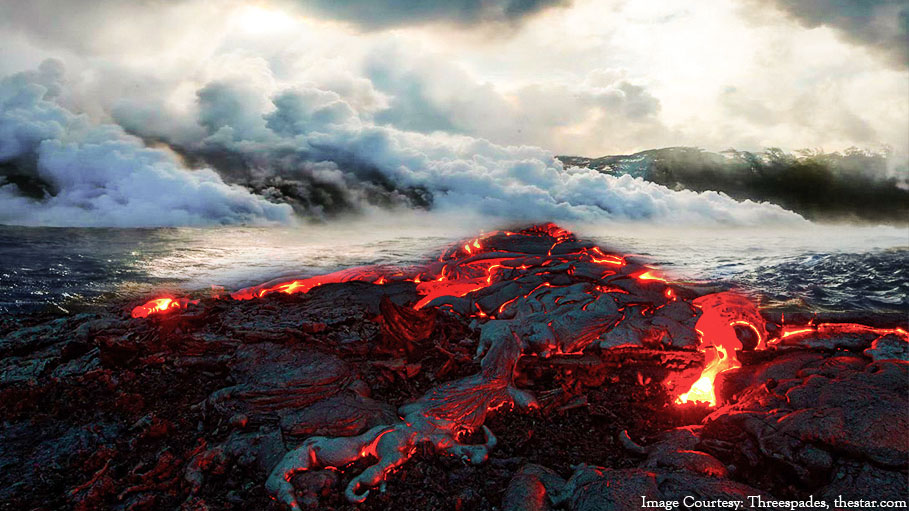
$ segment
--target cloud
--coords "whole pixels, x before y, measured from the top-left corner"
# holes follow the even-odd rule
[[[547,147],[559,147],[562,152],[582,153],[593,147],[621,143],[629,145],[639,143],[643,135],[656,144],[661,137],[670,142],[669,130],[659,118],[661,103],[645,86],[633,82],[619,69],[597,69],[587,72],[583,80],[554,79],[542,75],[537,82],[502,91],[472,76],[462,68],[433,54],[414,51],[399,41],[391,40],[375,46],[363,62],[364,73],[375,89],[388,97],[386,107],[376,111],[373,118],[377,123],[423,133],[438,131],[478,136],[500,144],[531,144]]]
[[[162,30],[161,27],[177,27],[189,19],[216,19],[225,6],[233,4],[234,0],[224,0],[220,5],[192,0],[174,0],[166,3],[155,0],[138,0],[127,2],[116,0],[29,0],[0,3],[0,27],[5,33],[23,33],[44,48],[65,48],[69,52],[81,54],[99,54],[116,55],[128,48],[142,47],[151,48],[180,45],[198,50],[206,47],[216,33],[203,31],[184,31]]]
[[[259,224],[291,221],[290,207],[269,202],[242,188],[225,184],[219,175],[209,169],[187,170],[170,151],[147,147],[138,139],[127,134],[117,125],[92,123],[86,116],[74,114],[54,101],[64,85],[62,63],[46,60],[37,71],[13,75],[0,80],[0,223],[65,226],[122,226],[205,225],[229,223]]]
[[[445,22],[463,25],[472,25],[490,23],[514,23],[552,7],[565,6],[570,4],[570,0],[425,0],[417,2],[404,2],[397,0],[286,0],[318,15],[349,22],[368,29],[375,29],[432,22]]]
[[[292,0],[195,0],[116,2],[112,0],[59,2],[37,0],[0,16],[0,75],[33,67],[45,57],[59,57],[67,63],[71,81],[59,104],[107,123],[113,119],[152,142],[155,133],[166,133],[169,140],[196,140],[203,129],[195,115],[198,91],[207,84],[224,80],[246,82],[266,104],[276,90],[300,85],[338,94],[360,117],[378,124],[427,134],[436,131],[473,136],[504,145],[536,144],[561,154],[594,155],[629,153],[655,147],[690,145],[714,150],[821,147],[831,150],[889,144],[904,161],[909,147],[905,73],[885,66],[859,46],[846,43],[831,30],[804,30],[765,0],[747,0],[761,8],[763,23],[753,23],[756,9],[743,9],[741,0],[710,0],[682,6],[673,1],[578,0],[523,18],[512,28],[496,24],[479,31],[458,23],[425,25],[405,12],[395,30],[366,31],[325,20],[327,13],[297,16],[301,2]],[[415,8],[441,12],[491,10],[504,13],[503,2],[477,1],[470,9],[460,2],[428,3]],[[814,105],[807,116],[794,102]],[[179,117],[160,115],[175,110]],[[738,114],[736,104],[749,110]]]
[[[902,68],[909,67],[909,2],[901,0],[759,0],[775,7],[805,26],[811,28],[825,26],[832,28],[846,40],[855,44],[865,46],[881,56],[893,65]]]

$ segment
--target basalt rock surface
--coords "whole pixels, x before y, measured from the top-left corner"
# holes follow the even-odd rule
[[[797,329],[767,321],[747,301],[668,282],[653,269],[584,242],[551,225],[465,241],[422,268],[351,270],[290,283],[270,283],[226,296],[175,300],[163,309],[133,318],[120,306],[101,314],[7,319],[0,327],[0,510],[37,509],[364,509],[549,510],[640,509],[640,497],[669,500],[690,496],[740,499],[744,494],[783,498],[858,496],[899,499],[907,495],[909,384],[906,336],[900,325],[871,329],[813,326]],[[716,382],[718,407],[675,402],[703,373],[723,336],[732,336],[740,365],[719,373]],[[702,329],[711,318],[722,320],[722,332],[708,339]]]

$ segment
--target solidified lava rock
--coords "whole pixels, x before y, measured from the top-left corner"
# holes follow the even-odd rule
[[[552,509],[552,502],[554,498],[559,498],[564,491],[565,481],[553,471],[543,466],[534,464],[526,464],[519,469],[509,482],[505,493],[502,499],[502,510],[507,511],[546,511]]]
[[[572,509],[640,509],[641,494],[656,500],[694,496],[735,499],[756,494],[789,498],[845,495],[903,498],[907,490],[909,382],[905,331],[822,325],[790,331],[777,324],[766,330],[755,309],[734,317],[740,300],[719,293],[698,302],[698,292],[668,282],[653,270],[597,248],[550,224],[520,231],[495,233],[455,245],[422,268],[353,269],[313,278],[263,284],[225,298],[185,299],[162,312],[129,319],[119,307],[103,314],[46,319],[22,318],[22,328],[8,328],[0,342],[0,508],[150,509],[282,509],[266,492],[266,480],[281,483],[284,503],[327,509]],[[717,350],[698,325],[703,317],[737,320],[723,326],[744,366],[722,371],[716,382],[721,405],[708,416],[704,405],[673,402],[702,372],[705,355]],[[730,310],[706,315],[703,304],[716,302]]]
[[[773,468],[780,478],[795,474],[803,486],[827,494],[827,486],[841,487],[844,474],[855,472],[846,468],[858,464],[864,466],[881,477],[866,477],[865,485],[842,494],[877,495],[880,499],[905,497],[905,485],[894,485],[893,480],[904,479],[909,460],[909,418],[906,401],[909,394],[909,364],[898,360],[873,361],[861,355],[849,353],[826,354],[796,350],[755,366],[746,367],[726,377],[725,388],[738,389],[735,402],[719,409],[707,418],[700,437],[709,451],[747,468]]]
[[[567,482],[562,497],[571,511],[597,511],[606,510],[625,511],[640,510],[643,506],[642,497],[646,496],[647,500],[682,503],[686,497],[695,498],[700,501],[741,501],[747,504],[749,496],[759,496],[767,500],[773,499],[769,495],[747,485],[725,479],[709,477],[682,472],[670,472],[639,469],[626,469],[618,470],[589,466],[585,466],[578,469]],[[779,509],[774,506],[768,509]]]

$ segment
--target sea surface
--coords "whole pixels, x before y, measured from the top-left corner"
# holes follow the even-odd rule
[[[0,227],[0,314],[21,314],[43,311],[76,312],[169,293],[198,292],[218,285],[231,290],[282,277],[314,275],[352,266],[380,264],[405,266],[424,262],[458,239],[475,236],[485,229],[436,223],[400,226],[343,223],[287,228],[262,228],[244,227],[136,229]],[[606,249],[636,257],[659,268],[672,280],[731,284],[771,302],[795,301],[818,311],[909,313],[909,229],[893,227],[811,226],[796,229],[682,228],[659,228],[630,225],[568,225],[580,238],[593,240]]]

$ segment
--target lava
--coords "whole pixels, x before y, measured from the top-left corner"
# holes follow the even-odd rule
[[[417,282],[417,292],[423,296],[412,308],[419,310],[438,297],[449,296],[460,297],[491,285],[506,268],[505,263],[509,258],[497,257],[471,258],[458,264],[453,270],[447,265],[443,267],[438,277],[423,281],[419,276],[411,280]]]
[[[199,300],[190,300],[186,298],[179,298],[164,297],[153,299],[132,309],[131,316],[135,318],[145,318],[153,314],[159,314],[171,310],[185,308],[190,304],[197,304]]]
[[[235,300],[247,300],[263,297],[273,293],[282,293],[287,294],[306,293],[316,287],[327,284],[354,281],[362,281],[382,284],[386,282],[385,269],[378,267],[364,267],[343,270],[323,275],[287,281],[275,281],[239,290],[229,296]]]
[[[822,323],[817,325],[800,326],[784,325],[781,329],[779,336],[769,341],[768,344],[773,345],[777,345],[788,339],[796,339],[804,337],[829,337],[846,334],[871,336],[875,338],[879,338],[888,335],[894,335],[904,338],[909,338],[909,333],[905,330],[901,328],[877,328],[865,325],[853,323]]]
[[[655,274],[653,270],[647,270],[633,275],[636,279],[643,281],[656,281],[666,283],[668,282],[665,279]]]
[[[416,343],[431,334],[432,327],[415,328],[440,312],[471,320],[480,332],[478,351],[481,373],[434,386],[419,400],[398,410],[399,421],[375,427],[356,437],[313,437],[288,454],[274,469],[267,485],[270,494],[294,510],[298,507],[290,481],[295,472],[318,467],[343,467],[367,455],[377,462],[351,481],[346,493],[349,500],[359,502],[394,469],[407,461],[422,443],[432,445],[437,452],[466,457],[475,464],[484,461],[496,438],[483,424],[488,413],[506,407],[535,407],[535,398],[513,384],[518,360],[523,356],[583,355],[618,347],[696,350],[704,354],[704,369],[688,388],[674,388],[676,404],[701,403],[714,407],[721,403],[714,386],[718,375],[742,367],[738,354],[745,349],[779,349],[788,342],[808,337],[822,339],[844,334],[878,337],[894,334],[907,339],[905,330],[875,328],[853,324],[779,325],[770,337],[766,321],[752,300],[733,292],[712,293],[694,298],[655,270],[582,241],[552,223],[515,232],[493,232],[454,245],[425,266],[406,269],[373,266],[349,269],[307,278],[274,281],[236,291],[216,299],[257,300],[272,294],[301,294],[330,283],[363,282],[378,286],[411,283],[415,292],[410,303],[383,306],[383,315],[392,309],[401,332],[418,332],[406,340]],[[190,300],[164,297],[133,309],[134,318],[186,307]],[[483,444],[461,444],[462,435],[483,431]],[[742,341],[749,331],[755,336],[754,343]]]
[[[875,340],[891,334],[909,341],[909,334],[901,328],[886,329],[853,323],[824,323],[814,326],[809,325],[783,326],[776,337],[769,339],[764,320],[753,303],[743,296],[731,293],[718,293],[697,298],[691,303],[702,310],[702,314],[695,327],[700,340],[699,350],[705,354],[705,369],[689,390],[679,395],[676,400],[677,404],[692,402],[705,403],[712,407],[716,406],[715,381],[718,375],[724,372],[741,367],[737,353],[744,348],[734,328],[739,326],[751,329],[758,338],[754,350],[763,350],[780,344],[784,341],[812,337],[823,339],[846,335],[866,335]]]
[[[742,349],[742,344],[737,335],[735,328],[736,324],[748,324],[760,335],[760,331],[764,329],[764,323],[753,304],[743,297],[732,293],[718,293],[698,298],[691,303],[701,309],[702,313],[695,327],[700,343],[698,349],[705,354],[705,367],[701,375],[688,391],[678,396],[675,403],[700,402],[715,407],[717,403],[714,385],[715,379],[720,373],[740,367],[736,352]]]
[[[567,274],[574,276],[581,262],[599,267],[597,277],[604,279],[623,271],[628,264],[624,256],[607,253],[597,246],[579,246],[554,254],[555,247],[576,241],[572,233],[553,224],[545,224],[518,232],[506,231],[488,233],[455,246],[439,256],[436,263],[406,272],[386,267],[359,267],[301,279],[273,281],[233,292],[228,296],[235,300],[252,300],[276,293],[291,294],[306,293],[316,287],[328,284],[358,281],[380,285],[403,281],[413,282],[420,297],[412,306],[414,310],[419,310],[440,299],[447,297],[461,298],[481,291],[507,279],[518,281],[521,276],[545,266],[568,264]],[[905,331],[880,329],[854,324],[783,325],[776,337],[770,339],[763,320],[752,301],[734,293],[719,293],[695,299],[690,303],[702,311],[695,328],[699,342],[698,350],[705,354],[704,371],[688,390],[679,394],[675,403],[699,402],[717,406],[713,383],[719,374],[740,367],[737,353],[744,348],[734,327],[749,328],[757,337],[756,350],[766,349],[790,338],[848,333],[865,333],[878,337],[892,333],[905,336]],[[517,296],[511,296],[488,309],[475,302],[465,313],[477,319],[488,320],[498,318],[518,301],[532,299],[540,303],[543,298],[535,294],[539,289],[552,286],[552,282],[546,281]],[[642,316],[679,299],[669,282],[654,269],[646,266],[627,274],[642,283],[663,285],[664,304],[642,304],[640,312]],[[139,319],[199,302],[182,298],[162,297],[133,308],[132,316]],[[528,236],[553,240],[542,257],[508,249],[508,244],[498,241]],[[628,294],[629,290],[600,282],[586,293],[593,297],[600,294]],[[581,311],[586,312],[592,300],[581,304]],[[557,297],[552,305],[559,305],[562,297]],[[543,304],[543,312],[550,310]]]

